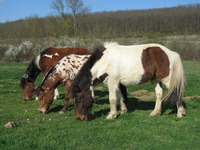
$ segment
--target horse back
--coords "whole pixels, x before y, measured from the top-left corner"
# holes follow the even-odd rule
[[[58,61],[62,59],[64,56],[72,54],[83,55],[88,55],[92,53],[92,52],[86,49],[87,48],[77,47],[73,47],[69,48],[50,48],[46,49],[42,54],[41,52],[41,57],[39,62],[39,66],[41,70],[45,75],[51,67],[55,65]]]

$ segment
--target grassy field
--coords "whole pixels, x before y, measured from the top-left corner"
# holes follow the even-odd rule
[[[0,63],[0,150],[23,149],[33,149],[42,150],[46,149],[50,150],[75,149],[87,149],[97,150],[114,149],[118,150],[125,149],[146,149],[150,150],[171,149],[185,149],[196,150],[200,148],[200,75],[200,62],[184,61],[184,65],[187,82],[184,97],[184,101],[186,106],[187,116],[181,119],[177,119],[176,116],[172,109],[166,109],[162,116],[150,117],[148,116],[154,106],[154,97],[152,93],[154,90],[150,83],[128,88],[129,96],[128,108],[129,112],[126,114],[120,115],[116,120],[105,120],[109,110],[108,95],[107,88],[103,85],[95,86],[95,103],[92,112],[90,121],[76,121],[74,118],[74,112],[73,103],[71,100],[69,110],[64,114],[60,115],[58,112],[62,107],[63,103],[64,89],[61,85],[59,88],[61,94],[60,98],[54,102],[48,114],[46,115],[41,115],[37,110],[37,101],[22,101],[21,89],[19,87],[19,79],[23,74],[28,63]],[[10,121],[16,122],[16,128],[4,128],[4,124]],[[37,81],[38,85],[41,81],[42,77],[41,75]]]

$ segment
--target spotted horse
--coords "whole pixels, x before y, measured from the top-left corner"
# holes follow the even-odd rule
[[[69,48],[48,48],[40,53],[37,57],[33,59],[27,68],[26,71],[22,77],[20,81],[20,86],[22,89],[22,95],[24,100],[31,100],[32,96],[34,95],[34,91],[35,87],[34,83],[36,79],[41,72],[45,75],[49,70],[52,66],[53,66],[60,60],[67,55],[73,54],[82,55],[88,55],[93,53],[85,48],[79,47],[71,47]],[[58,96],[59,95],[57,90],[55,90],[55,94],[54,98],[55,100]]]
[[[65,96],[65,102],[64,106],[60,111],[60,113],[64,113],[68,107],[68,104],[70,96],[69,97],[70,91],[70,87],[73,80],[76,75],[84,63],[89,57],[91,55],[76,55],[72,54],[64,57],[59,61],[58,61],[56,65],[51,68],[46,75],[41,85],[37,88],[36,88],[35,92],[39,99],[39,105],[38,109],[41,113],[46,114],[49,109],[53,101],[53,92],[57,87],[60,83],[61,84],[65,85],[66,89]],[[92,88],[91,86],[91,90],[93,91]]]

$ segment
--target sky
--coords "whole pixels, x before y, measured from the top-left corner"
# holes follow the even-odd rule
[[[56,15],[57,13],[54,9],[50,8],[53,0],[0,0],[0,23],[22,19],[24,19],[28,17],[38,16],[39,17],[44,17],[50,15]],[[82,0],[85,6],[91,7],[90,8],[92,13],[93,12],[109,11],[124,10],[147,9],[172,7],[176,6],[192,4],[200,4],[200,0]]]

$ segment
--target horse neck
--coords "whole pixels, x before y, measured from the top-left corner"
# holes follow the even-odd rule
[[[54,80],[50,79],[55,75],[53,74],[51,74],[47,76],[46,75],[41,85],[43,88],[44,89],[46,89],[55,90],[59,84],[60,84],[62,79],[61,78],[60,76],[55,78]]]
[[[49,80],[47,80],[42,86],[42,88],[46,90],[47,91],[54,91],[60,83],[58,80],[54,80],[53,82]]]

